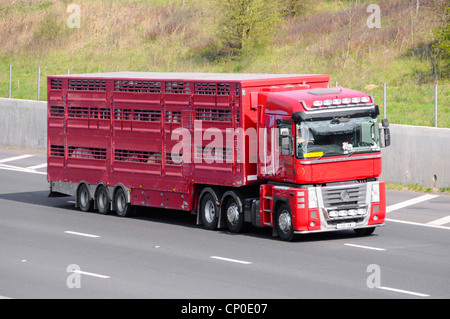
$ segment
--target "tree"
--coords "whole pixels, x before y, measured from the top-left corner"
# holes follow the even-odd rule
[[[433,46],[433,50],[436,56],[436,61],[441,63],[433,63],[433,74],[437,77],[439,73],[444,77],[450,77],[450,27],[449,23],[450,15],[450,7],[445,7],[442,16],[441,23],[438,27],[433,30],[434,40]],[[439,71],[439,65],[442,68]]]
[[[217,0],[218,5],[222,13],[222,17],[219,21],[218,31],[221,42],[235,53],[239,54],[244,50],[250,48],[264,45],[273,39],[281,19],[281,13],[278,6],[279,0],[268,1],[262,0]]]

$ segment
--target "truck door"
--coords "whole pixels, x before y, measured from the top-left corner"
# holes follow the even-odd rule
[[[279,158],[278,162],[277,179],[285,181],[293,181],[294,179],[293,161],[294,149],[294,141],[292,125],[292,121],[285,119],[277,119],[276,123],[277,127],[277,153]]]

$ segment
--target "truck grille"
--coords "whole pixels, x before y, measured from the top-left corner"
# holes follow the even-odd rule
[[[334,187],[336,186],[326,187],[322,188],[322,193],[324,206],[328,208],[333,207],[345,207],[350,206],[354,207],[366,205],[367,184],[352,184],[354,185],[349,185]]]

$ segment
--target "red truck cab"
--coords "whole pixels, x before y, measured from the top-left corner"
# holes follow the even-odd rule
[[[261,195],[259,200],[260,224],[274,226],[274,233],[289,241],[295,233],[302,233],[348,229],[353,229],[360,234],[371,234],[376,226],[383,226],[385,217],[385,184],[376,179],[381,173],[381,134],[377,118],[379,111],[372,96],[356,91],[339,87],[260,93],[259,99],[261,106],[259,114],[260,126],[266,129],[264,137],[270,150],[280,156],[267,161],[260,162],[258,168],[258,177],[269,181],[261,187]],[[388,130],[386,126],[383,131],[386,138],[384,147],[390,144]]]

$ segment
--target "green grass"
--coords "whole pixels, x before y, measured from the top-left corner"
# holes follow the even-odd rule
[[[384,3],[399,2],[399,6],[391,8],[379,30],[368,30],[364,28],[366,15],[356,18],[350,52],[346,55],[346,25],[342,21],[349,3],[324,0],[318,1],[319,5],[301,17],[289,17],[284,20],[276,38],[264,47],[252,48],[242,53],[240,57],[230,55],[217,40],[219,13],[213,1],[199,0],[186,0],[184,9],[181,1],[143,0],[80,0],[82,28],[69,30],[65,25],[67,1],[53,0],[19,0],[14,4],[0,5],[0,37],[3,41],[0,50],[0,97],[8,97],[9,64],[13,66],[12,97],[22,99],[37,99],[37,68],[41,66],[41,101],[46,99],[46,76],[55,74],[82,73],[118,71],[238,72],[277,73],[330,73],[330,86],[334,86],[335,80],[340,85],[372,94],[381,109],[383,101],[383,83],[387,83],[387,117],[391,123],[428,126],[434,126],[434,85],[436,81],[431,74],[431,58],[418,49],[429,40],[429,32],[434,26],[433,0],[422,1],[413,40],[409,34],[410,14],[405,8],[405,0],[379,1],[380,5]],[[438,84],[438,126],[450,128],[450,80],[439,79]],[[333,16],[328,25],[319,21]]]
[[[418,192],[427,193],[432,193],[444,195],[450,195],[450,188],[448,187],[444,187],[439,189],[431,187],[426,187],[416,184],[418,183],[414,183],[407,185],[402,185],[398,184],[386,183],[386,188],[388,189],[404,191]]]

